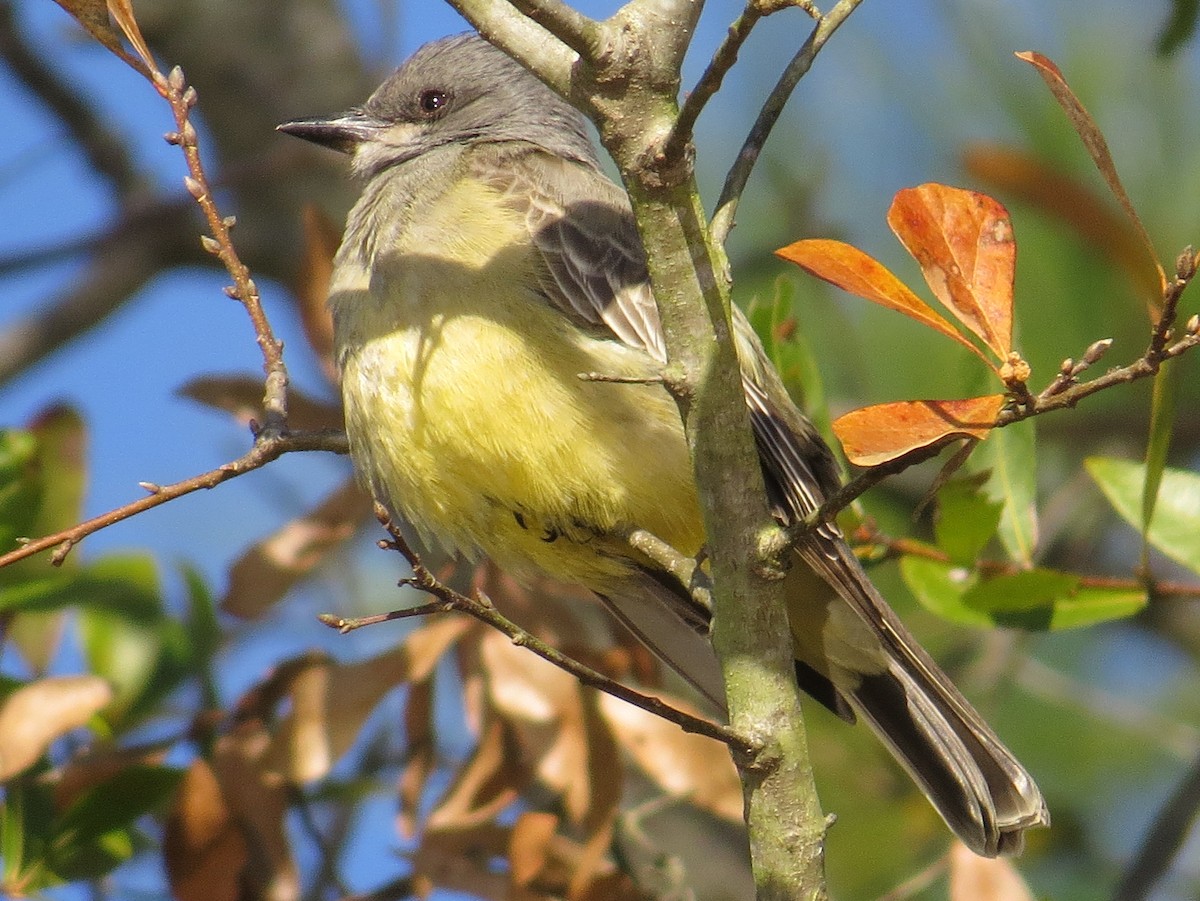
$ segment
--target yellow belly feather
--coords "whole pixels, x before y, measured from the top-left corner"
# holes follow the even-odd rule
[[[491,198],[472,196],[486,207],[477,219],[464,215],[460,197],[452,220],[440,222],[434,210],[409,234],[395,257],[376,260],[369,285],[342,266],[331,297],[338,329],[347,428],[358,470],[418,528],[465,554],[481,550],[510,571],[537,572],[604,590],[628,570],[610,537],[636,525],[649,530],[689,555],[697,552],[704,540],[691,467],[676,407],[661,386],[580,380],[583,372],[640,377],[654,374],[655,362],[641,352],[584,334],[531,290],[533,253],[513,241],[524,224],[498,217]],[[463,222],[486,222],[486,227],[464,229]]]

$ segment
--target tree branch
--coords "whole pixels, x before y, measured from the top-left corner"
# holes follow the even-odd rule
[[[1200,812],[1200,756],[1197,756],[1186,771],[1183,778],[1159,811],[1143,839],[1133,860],[1123,875],[1113,897],[1128,901],[1138,901],[1149,896],[1154,887],[1166,872],[1188,836]]]
[[[508,3],[489,0],[448,0],[446,1],[474,26],[484,38],[514,58],[561,96],[570,97],[572,90],[572,70],[578,54],[571,47],[580,42],[581,37],[573,36],[571,44],[552,34]]]
[[[56,548],[50,560],[55,565],[61,564],[73,547],[86,537],[104,528],[197,490],[213,488],[226,481],[259,468],[287,453],[318,450],[344,454],[349,451],[345,436],[342,432],[317,431],[288,433],[263,433],[246,454],[213,470],[170,485],[162,486],[152,483],[141,484],[149,492],[147,496],[56,533],[34,540],[23,541],[21,547],[0,556],[0,568],[52,548]]]
[[[831,36],[860,4],[863,0],[840,0],[829,12],[819,17],[817,23],[809,37],[786,68],[762,108],[734,164],[728,174],[716,206],[710,229],[714,242],[723,245],[733,227],[738,204],[763,147],[793,90],[810,68],[817,55]]]
[[[730,727],[682,711],[653,696],[629,688],[578,662],[537,638],[501,614],[485,596],[471,598],[442,583],[423,563],[416,551],[411,547],[385,507],[377,502],[374,507],[376,517],[392,540],[379,542],[381,548],[395,550],[403,556],[412,568],[413,576],[400,582],[437,598],[437,602],[349,621],[327,613],[318,618],[324,623],[343,632],[384,621],[411,616],[455,610],[465,613],[508,636],[517,645],[527,648],[552,664],[569,673],[584,684],[602,691],[676,724],[685,731],[707,736],[726,744],[737,754],[749,754],[755,751],[753,742]]]

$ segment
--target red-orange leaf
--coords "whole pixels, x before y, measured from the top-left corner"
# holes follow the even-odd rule
[[[1149,236],[1121,182],[1105,139],[1095,122],[1069,86],[1062,73],[1053,61],[1036,51],[1016,52],[1017,57],[1035,67],[1068,117],[1096,166],[1138,233],[1145,249],[1147,258],[1158,278],[1159,296],[1148,298],[1152,312],[1156,311],[1167,279]]]
[[[1097,189],[1074,178],[1050,162],[1021,149],[981,142],[967,146],[961,158],[966,171],[989,187],[1011,198],[1016,197],[1066,224],[1088,245],[1105,257],[1118,263],[1131,279],[1138,298],[1159,297],[1161,288],[1154,270],[1146,266],[1145,249],[1139,232],[1123,213],[1117,211]]]
[[[897,192],[888,214],[888,223],[907,250],[919,263],[925,278],[937,299],[1003,361],[1011,350],[1013,290],[1016,250],[1009,213],[1000,203],[985,195],[939,184],[926,184]]]
[[[1006,400],[1006,395],[999,394],[958,400],[931,400],[903,401],[876,405],[853,411],[835,421],[833,427],[850,461],[859,466],[872,466],[885,463],[907,452],[961,437],[986,438]]]
[[[994,364],[973,344],[957,331],[948,321],[933,310],[882,264],[860,250],[843,242],[826,239],[806,239],[777,250],[776,255],[800,266],[811,274],[844,290],[891,309],[898,311],[962,344],[995,369]]]

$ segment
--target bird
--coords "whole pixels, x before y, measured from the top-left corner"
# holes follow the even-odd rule
[[[588,588],[647,646],[717,705],[725,702],[721,671],[709,638],[710,611],[629,544],[630,529],[644,529],[688,557],[701,554],[706,536],[679,408],[661,381],[668,354],[628,195],[604,173],[583,115],[511,58],[472,32],[426,43],[388,77],[362,106],[332,117],[297,119],[278,126],[285,133],[343,152],[362,185],[334,261],[328,298],[350,450],[356,472],[379,501],[445,549],[472,557],[484,555],[518,578],[549,577]],[[1025,831],[1050,822],[1037,784],[887,605],[835,524],[825,523],[798,538],[785,587],[799,686],[844,719],[866,721],[965,845],[981,856],[1020,853]],[[742,384],[772,516],[783,525],[795,524],[816,510],[842,483],[835,455],[791,398],[743,313],[732,311]]]

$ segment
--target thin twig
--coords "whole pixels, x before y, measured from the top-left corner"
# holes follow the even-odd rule
[[[1122,877],[1113,897],[1125,901],[1138,901],[1149,896],[1152,890],[1169,868],[1200,814],[1200,756],[1196,756],[1176,789],[1160,809],[1142,841],[1137,853]]]
[[[1193,583],[1174,581],[1152,581],[1148,584],[1143,577],[1131,578],[1088,575],[1079,575],[1079,587],[1115,591],[1147,591],[1151,597],[1159,600],[1172,599],[1186,600],[1200,598],[1200,583]],[[862,526],[854,536],[857,543],[878,545],[882,550],[880,557],[886,559],[901,556],[911,556],[948,564],[953,562],[948,554],[938,548],[913,539],[890,537],[872,526]],[[986,559],[975,562],[974,568],[984,575],[991,576],[1012,575],[1026,571],[1025,567],[1013,562]]]
[[[709,231],[715,244],[724,244],[733,226],[737,207],[750,175],[769,136],[794,88],[810,68],[817,55],[831,36],[860,4],[863,0],[839,0],[831,10],[819,18],[809,37],[788,65],[763,106],[727,177],[715,210]]]
[[[544,28],[585,59],[591,59],[595,52],[595,42],[600,28],[597,22],[558,0],[509,0],[510,4],[523,13],[531,20]]]
[[[688,96],[679,112],[671,132],[664,144],[663,151],[670,158],[676,158],[683,154],[687,144],[691,141],[695,124],[702,110],[720,88],[725,76],[737,60],[738,53],[753,28],[764,15],[761,0],[749,0],[743,11],[730,26],[724,39],[714,54],[705,71]]]
[[[87,536],[123,520],[195,491],[212,488],[226,481],[259,468],[287,453],[318,450],[345,454],[349,451],[345,435],[337,431],[315,431],[278,434],[263,434],[246,454],[213,470],[170,485],[142,484],[150,492],[147,496],[65,529],[38,539],[23,542],[21,547],[0,556],[0,568],[52,548],[56,548],[51,558],[53,565],[60,565],[74,546]]]
[[[182,69],[176,66],[167,77],[156,68],[152,69],[151,80],[159,94],[170,104],[178,130],[165,136],[168,142],[179,146],[184,154],[189,173],[184,185],[201,208],[212,236],[202,236],[201,245],[221,261],[233,279],[234,285],[226,290],[227,295],[241,303],[250,317],[263,358],[266,377],[263,406],[265,417],[263,428],[269,433],[284,433],[287,428],[287,373],[282,356],[283,344],[275,336],[263,309],[257,287],[235,249],[230,233],[235,221],[221,214],[216,205],[200,156],[197,132],[189,119],[198,99],[195,89],[187,85]]]
[[[630,547],[646,556],[665,573],[670,575],[695,602],[711,613],[713,609],[711,590],[707,577],[697,565],[697,561],[680,553],[668,543],[644,529],[634,529],[624,537]]]
[[[737,753],[752,754],[758,750],[753,743],[727,726],[682,711],[653,696],[642,693],[621,684],[582,664],[543,642],[504,616],[484,597],[470,598],[444,584],[424,565],[416,551],[411,547],[385,507],[376,502],[374,509],[376,517],[391,537],[390,541],[381,543],[381,547],[396,550],[407,560],[413,571],[413,576],[401,583],[436,597],[441,603],[409,609],[424,613],[447,609],[459,610],[502,632],[517,645],[527,648],[588,686],[612,695],[673,723],[688,732],[704,735],[724,743]],[[323,623],[343,630],[348,622],[326,615],[320,618]],[[396,611],[395,615],[386,613],[381,619],[412,615],[409,611]]]

